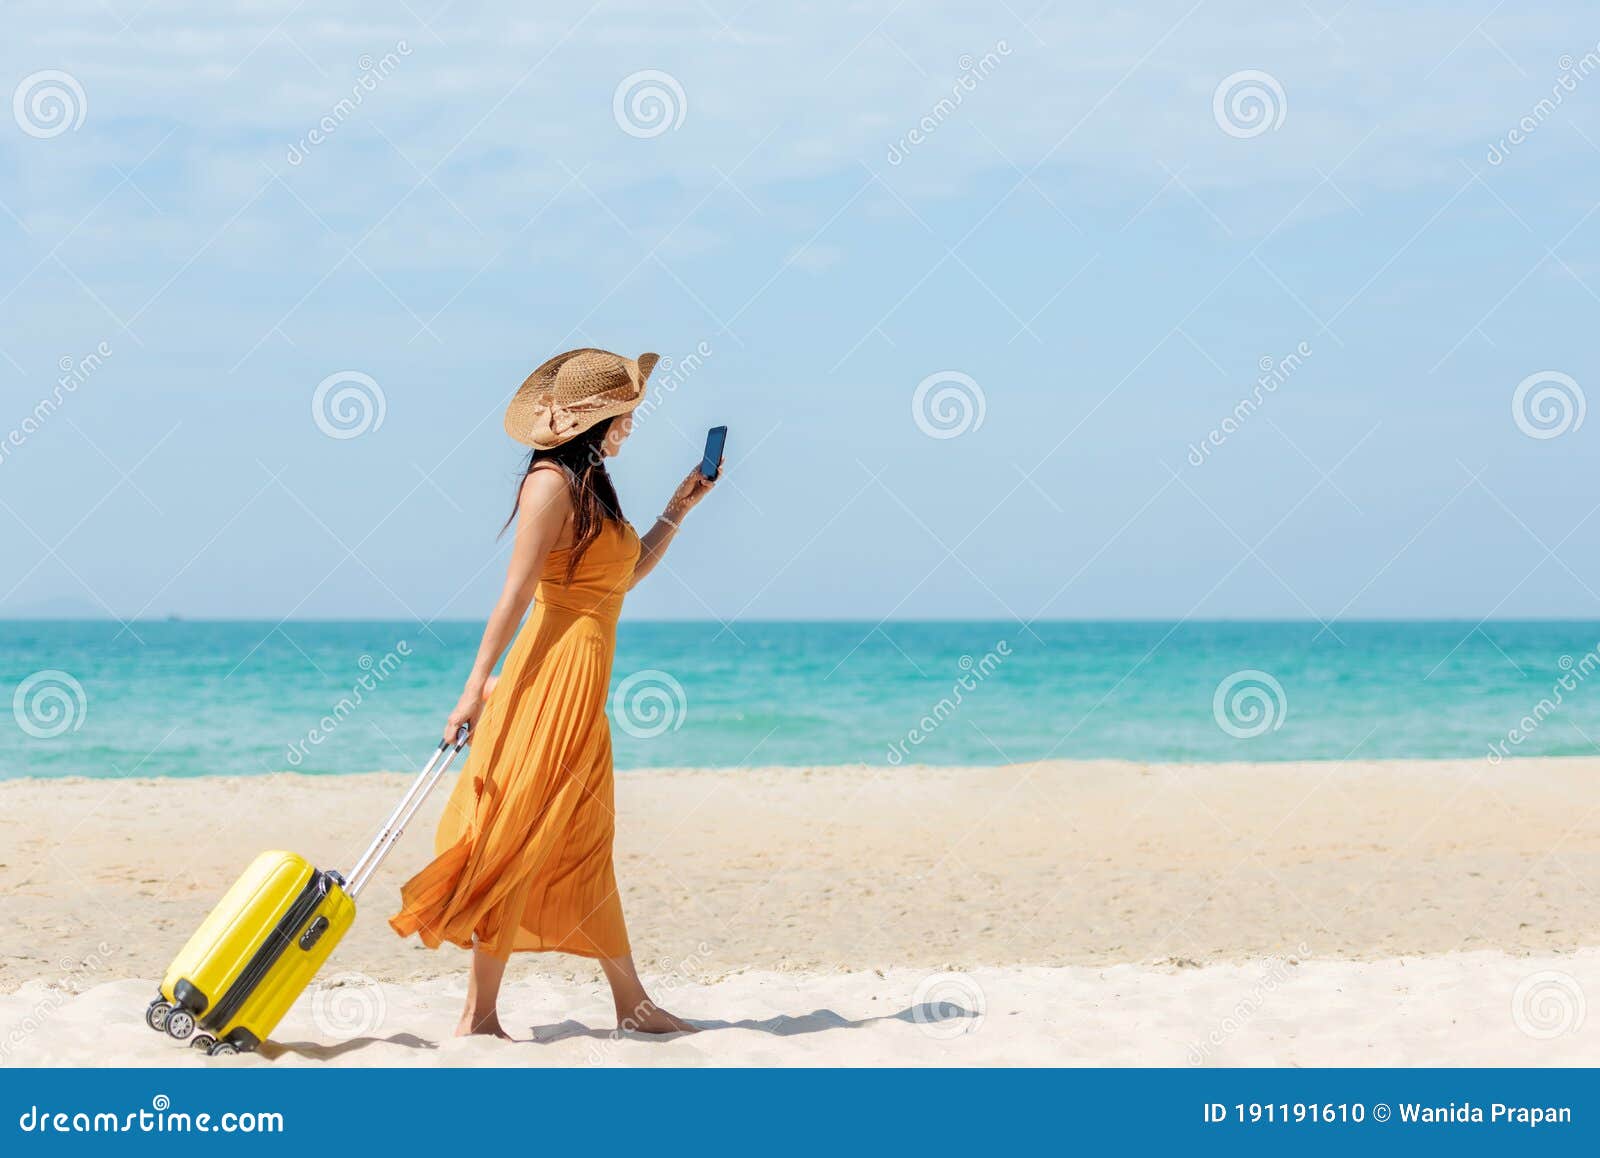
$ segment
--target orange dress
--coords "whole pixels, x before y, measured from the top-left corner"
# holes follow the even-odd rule
[[[613,868],[614,786],[610,733],[605,711],[617,620],[641,547],[631,525],[607,520],[568,581],[569,549],[551,550],[542,572],[534,610],[514,642],[474,732],[469,755],[437,830],[435,859],[401,888],[402,909],[389,922],[402,937],[415,932],[429,948],[447,942],[504,957],[515,951],[559,951],[591,957],[618,957],[630,950]]]

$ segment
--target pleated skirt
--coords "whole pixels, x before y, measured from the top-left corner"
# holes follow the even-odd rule
[[[615,640],[615,621],[540,604],[518,635],[476,728],[466,761],[436,832],[435,859],[401,887],[401,909],[389,922],[402,937],[415,933],[430,948],[448,942],[503,957],[517,951],[558,951],[590,957],[619,957],[630,950],[612,859],[615,822],[612,750],[605,707]]]

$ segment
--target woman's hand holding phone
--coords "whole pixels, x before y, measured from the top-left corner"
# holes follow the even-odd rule
[[[668,519],[678,522],[704,498],[717,485],[717,479],[707,478],[702,472],[701,465],[697,464],[678,486],[669,500],[665,513]],[[719,479],[721,474],[719,459]]]
[[[664,512],[665,518],[675,525],[714,487],[722,472],[727,426],[718,426],[709,430],[704,454],[701,462],[677,487]]]

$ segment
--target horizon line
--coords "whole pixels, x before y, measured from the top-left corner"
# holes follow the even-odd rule
[[[1323,620],[1314,617],[1140,616],[1042,617],[1027,619],[1017,617],[899,617],[879,618],[868,616],[735,617],[724,619],[716,617],[624,618],[619,623],[648,624],[1036,624],[1227,624],[1342,625],[1407,623],[1474,624],[1508,623],[1531,624],[1600,623],[1600,616],[1514,616],[1487,618],[1468,616],[1389,616],[1351,617]],[[486,617],[439,617],[427,620],[409,617],[339,616],[274,617],[270,616],[151,616],[122,619],[115,616],[25,616],[0,614],[0,623],[59,623],[156,625],[166,623],[216,624],[310,623],[435,624],[475,624],[485,622]]]

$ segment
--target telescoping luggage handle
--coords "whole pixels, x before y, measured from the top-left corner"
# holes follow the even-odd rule
[[[455,756],[466,746],[469,736],[469,726],[461,725],[454,741],[442,740],[433,755],[391,813],[377,836],[350,871],[344,890],[353,899],[361,891],[398,840],[418,810],[450,766]]]

